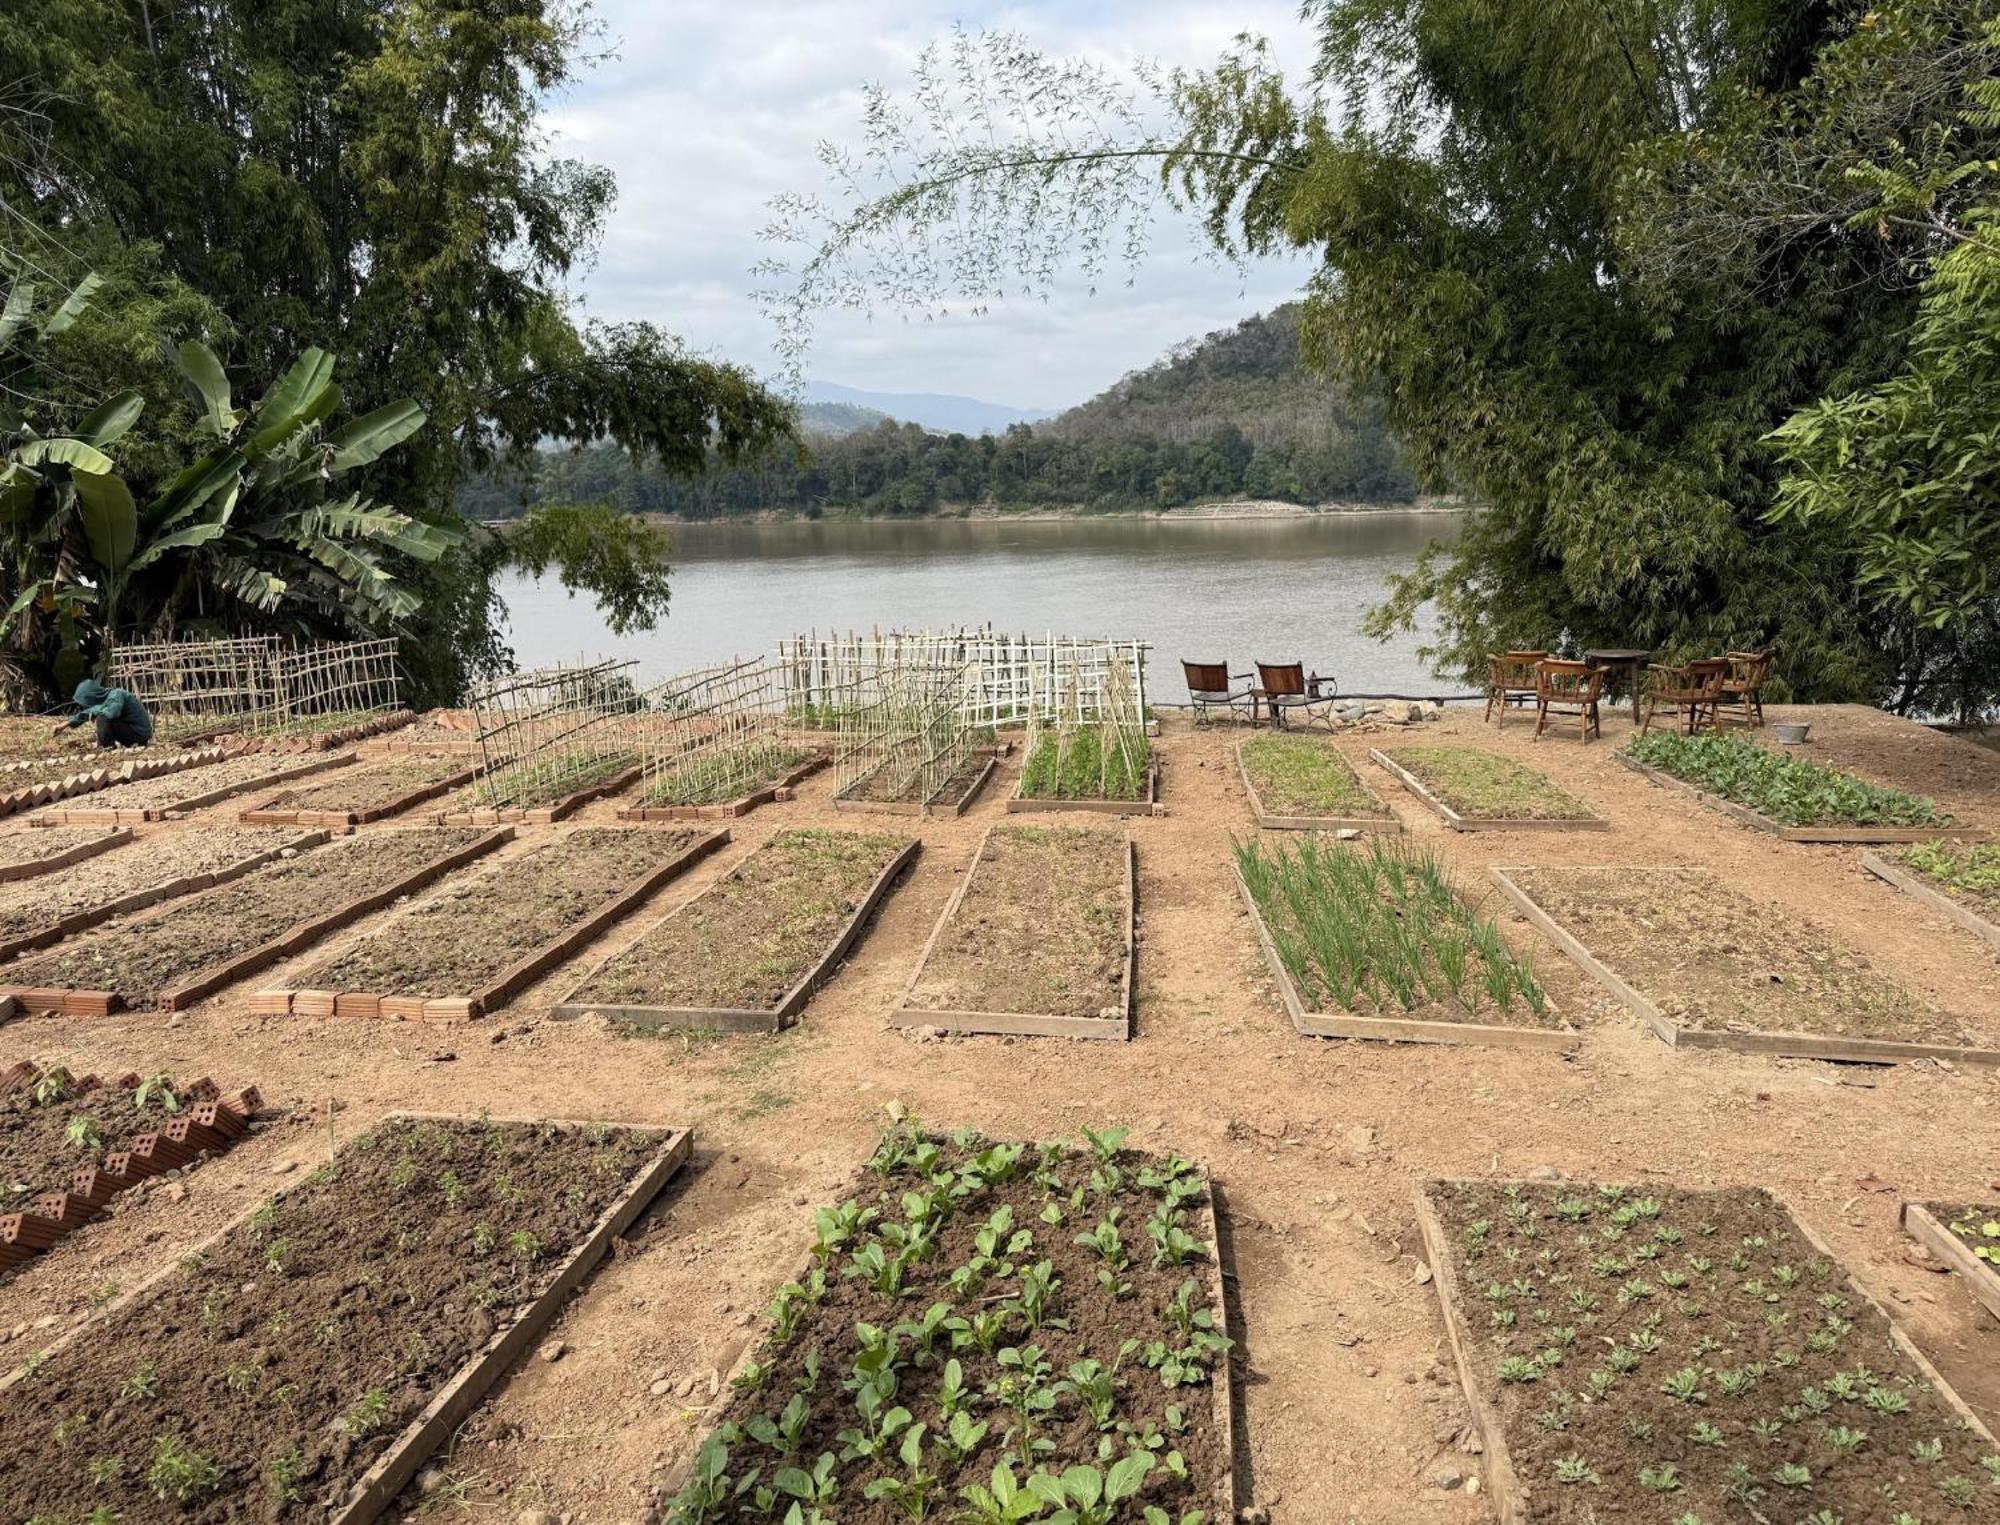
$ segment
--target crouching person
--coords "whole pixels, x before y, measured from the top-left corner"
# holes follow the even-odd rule
[[[90,678],[78,683],[73,695],[74,712],[56,728],[58,735],[89,722],[94,725],[96,743],[100,748],[143,747],[151,743],[154,732],[152,717],[140,700],[124,688],[108,688]]]

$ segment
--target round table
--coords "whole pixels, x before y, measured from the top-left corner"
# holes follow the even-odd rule
[[[1587,664],[1613,675],[1622,670],[1628,672],[1633,721],[1637,724],[1640,718],[1640,705],[1645,669],[1652,655],[1651,650],[1633,649],[1597,649],[1584,651],[1583,657]]]

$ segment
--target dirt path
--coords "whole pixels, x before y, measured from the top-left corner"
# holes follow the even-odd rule
[[[801,799],[731,823],[734,842],[490,1022],[454,1030],[248,1016],[245,986],[186,1013],[19,1021],[0,1028],[0,1068],[27,1055],[84,1070],[211,1073],[226,1090],[250,1081],[294,1118],[194,1174],[180,1203],[151,1192],[0,1286],[0,1360],[87,1311],[92,1289],[137,1280],[273,1183],[273,1170],[325,1158],[328,1123],[345,1138],[395,1107],[681,1123],[697,1128],[697,1164],[557,1327],[568,1351],[554,1364],[530,1358],[460,1436],[440,1497],[496,1506],[495,1520],[543,1509],[583,1522],[644,1520],[655,1488],[675,1479],[720,1403],[713,1391],[808,1240],[807,1216],[867,1152],[893,1098],[934,1124],[1034,1139],[1101,1122],[1131,1122],[1135,1146],[1177,1150],[1211,1166],[1221,1193],[1241,1349],[1239,1460],[1243,1496],[1283,1522],[1486,1521],[1489,1499],[1436,1480],[1477,1475],[1431,1287],[1418,1284],[1411,1188],[1424,1176],[1555,1171],[1603,1180],[1766,1185],[1832,1243],[1990,1423],[2000,1424],[2000,1327],[1955,1282],[1908,1261],[1895,1219],[1899,1193],[1961,1201],[2000,1177],[2000,1077],[1930,1065],[1868,1068],[1669,1051],[1543,946],[1538,959],[1558,1000],[1587,1030],[1577,1057],[1298,1039],[1286,1023],[1228,876],[1229,836],[1250,829],[1230,731],[1195,733],[1172,721],[1160,744],[1165,818],[1136,821],[1141,928],[1136,1042],[974,1038],[925,1042],[884,1028],[930,930],[1019,771],[1017,752],[960,820],[920,821],[832,812],[825,773],[804,784]],[[1469,883],[1491,864],[1702,864],[1785,918],[1810,916],[1928,1000],[1961,1012],[1990,1011],[2000,959],[1859,869],[1859,849],[1785,844],[1741,828],[1616,766],[1626,721],[1609,718],[1602,743],[1530,742],[1527,722],[1481,728],[1475,712],[1421,728],[1346,734],[1339,743],[1416,839],[1436,846]],[[714,883],[775,829],[916,830],[926,850],[841,973],[790,1031],[766,1038],[619,1037],[592,1021],[554,1023],[545,1014],[590,965]],[[1615,825],[1608,833],[1456,836],[1368,760],[1371,743],[1473,739],[1539,767]],[[2000,757],[1866,711],[1816,710],[1813,754],[1938,794],[1964,819],[2000,825]]]

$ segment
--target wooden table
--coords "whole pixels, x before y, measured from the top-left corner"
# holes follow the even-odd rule
[[[1622,670],[1628,672],[1633,721],[1636,725],[1640,719],[1640,707],[1645,669],[1652,655],[1650,650],[1613,648],[1589,650],[1583,654],[1585,662],[1592,667],[1605,670],[1609,678]]]

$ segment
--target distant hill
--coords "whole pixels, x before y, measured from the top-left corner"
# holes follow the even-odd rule
[[[821,381],[807,381],[801,397],[806,404],[835,403],[855,406],[939,432],[971,435],[1003,432],[1012,423],[1031,423],[1050,416],[1053,410],[1021,409],[960,396],[946,394],[873,392]]]
[[[888,416],[875,409],[844,402],[803,402],[799,408],[800,430],[807,437],[839,438],[880,425]]]

